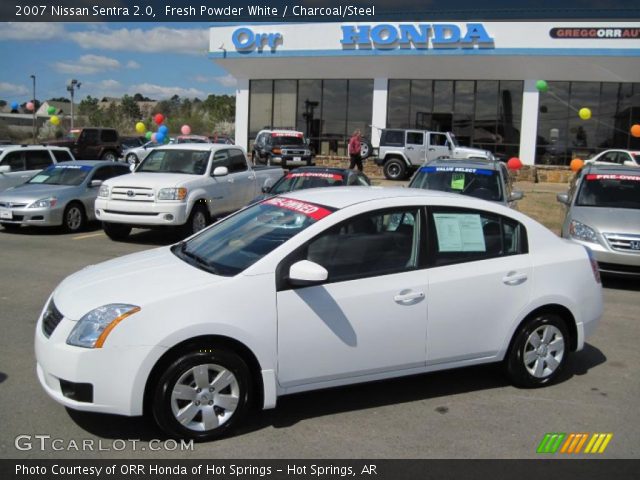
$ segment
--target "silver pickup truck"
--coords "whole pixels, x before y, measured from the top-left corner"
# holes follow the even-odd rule
[[[179,227],[185,237],[200,230],[216,219],[241,208],[262,192],[263,187],[271,185],[285,173],[280,167],[255,167],[250,164],[243,147],[220,144],[194,144],[169,145],[155,149],[136,167],[133,173],[108,180],[102,184],[95,204],[96,218],[103,222],[104,231],[112,240],[121,240],[128,236],[132,228]]]
[[[454,159],[471,159],[494,160],[493,154],[489,151],[473,148],[460,146],[454,134],[450,132],[441,132],[418,130],[396,129],[382,129],[378,156],[375,161],[377,165],[382,166],[385,177],[390,180],[401,180],[409,176],[424,163],[442,157]]]

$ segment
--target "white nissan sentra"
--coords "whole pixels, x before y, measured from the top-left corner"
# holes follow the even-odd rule
[[[554,382],[570,353],[581,349],[602,315],[602,293],[597,267],[587,248],[561,239],[525,215],[500,205],[458,195],[414,189],[343,187],[305,190],[267,199],[228,217],[180,243],[126,256],[86,268],[65,279],[50,296],[37,324],[35,340],[38,378],[50,397],[72,409],[136,416],[148,411],[171,436],[208,440],[229,432],[254,405],[266,409],[275,407],[279,395],[503,360],[507,377],[518,387],[538,387]],[[430,377],[418,377],[415,382],[428,382]]]

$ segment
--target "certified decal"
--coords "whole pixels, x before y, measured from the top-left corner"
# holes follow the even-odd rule
[[[331,210],[309,203],[282,197],[276,197],[264,201],[264,204],[271,205],[293,211],[303,214],[315,220],[320,220],[332,213]]]
[[[480,169],[463,167],[435,166],[430,166],[428,167],[421,167],[420,171],[429,173],[444,172],[467,173],[490,176],[494,175],[494,171],[485,169]]]
[[[285,177],[288,178],[309,177],[331,179],[340,181],[342,180],[342,176],[338,174],[325,173],[319,172],[300,172],[296,173],[290,173]]]
[[[603,180],[611,180],[632,181],[640,181],[640,176],[629,175],[619,174],[589,174],[585,177],[587,181]]]

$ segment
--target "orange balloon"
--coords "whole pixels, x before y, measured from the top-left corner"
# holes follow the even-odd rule
[[[574,158],[570,163],[570,168],[573,172],[577,172],[581,170],[584,165],[584,161],[579,158]]]
[[[640,124],[633,124],[630,130],[632,136],[637,138],[640,137]]]

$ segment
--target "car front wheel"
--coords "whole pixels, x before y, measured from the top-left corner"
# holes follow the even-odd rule
[[[104,152],[101,158],[102,160],[115,162],[116,160],[117,162],[117,156],[115,152],[111,151],[108,151]]]
[[[71,232],[72,233],[80,231],[84,227],[86,223],[86,218],[85,214],[84,209],[80,204],[76,203],[70,203],[66,208],[63,215],[63,226],[67,232]]]
[[[244,360],[234,352],[223,349],[212,348],[186,354],[174,361],[161,376],[155,386],[152,409],[155,421],[163,430],[172,436],[203,441],[215,439],[229,432],[247,413],[253,393],[250,371]]]
[[[401,180],[405,178],[406,174],[406,167],[405,162],[397,158],[393,158],[384,163],[383,172],[385,176],[388,180]]]
[[[569,339],[566,324],[557,314],[542,314],[530,320],[520,327],[515,336],[506,360],[507,375],[514,385],[523,388],[533,388],[545,386],[553,382],[561,371],[566,361],[569,350]]]

